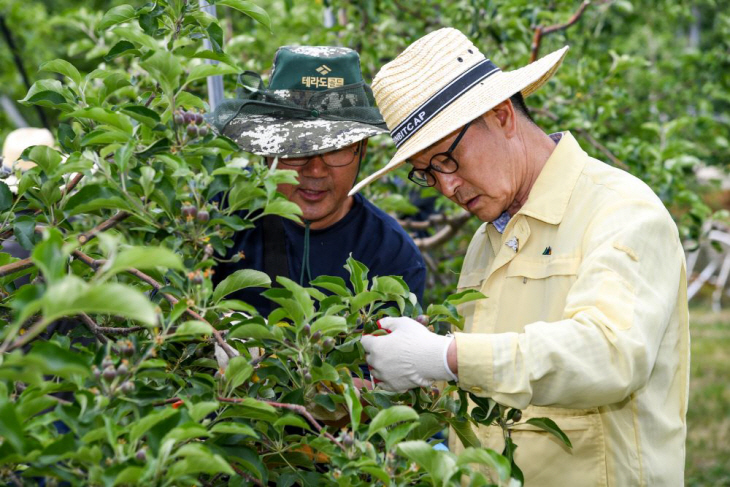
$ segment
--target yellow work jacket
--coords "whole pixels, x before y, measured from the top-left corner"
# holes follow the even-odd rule
[[[657,196],[640,179],[589,157],[566,131],[540,173],[524,206],[513,216],[501,235],[491,224],[484,224],[475,234],[467,251],[458,285],[460,289],[478,289],[489,298],[462,305],[460,311],[466,318],[465,332],[456,334],[459,384],[460,388],[523,411],[523,418],[511,435],[517,446],[516,463],[524,471],[526,487],[571,486],[683,486],[688,385],[689,342],[685,260],[676,225]],[[569,437],[574,448],[569,449],[553,436],[525,423],[530,417],[547,417],[555,421]],[[477,434],[483,445],[501,452],[504,444],[501,429],[481,427]],[[464,447],[450,434],[452,451],[459,452]]]

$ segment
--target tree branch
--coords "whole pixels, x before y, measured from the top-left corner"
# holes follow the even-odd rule
[[[258,486],[264,487],[264,485],[261,481],[254,477],[248,474],[239,468],[235,465],[231,465],[235,472],[246,480]]]
[[[339,441],[326,431],[324,427],[319,424],[312,415],[308,412],[304,406],[294,404],[282,403],[265,400],[260,400],[276,408],[287,409],[295,412],[306,418],[318,432],[322,434],[336,445],[343,450],[347,450]],[[232,403],[241,403],[246,399],[238,398],[227,398],[219,396],[217,399],[221,402]]]
[[[466,210],[460,213],[451,217],[434,218],[424,222],[410,222],[410,228],[428,228],[432,225],[432,221],[444,220],[447,224],[435,234],[429,237],[413,239],[420,250],[427,250],[441,245],[453,237],[457,232],[468,220],[471,215]]]
[[[535,30],[531,47],[531,52],[530,63],[531,63],[537,60],[542,38],[546,35],[562,30],[564,30],[576,23],[584,13],[587,7],[591,4],[591,0],[584,0],[578,9],[566,23],[562,24],[558,24],[546,27],[539,26],[535,27]]]
[[[26,269],[35,266],[30,257],[29,257],[0,267],[0,278]]]
[[[83,322],[86,326],[89,331],[97,338],[101,344],[107,344],[108,340],[99,330],[99,326],[95,323],[93,319],[89,317],[86,313],[81,313],[80,316]]]
[[[131,215],[124,211],[120,211],[115,215],[107,220],[103,222],[91,230],[78,236],[79,243],[84,244],[96,236],[97,234],[107,230],[107,229],[111,228]]]
[[[222,337],[219,331],[214,327],[204,318],[196,312],[186,307],[185,313],[195,319],[203,322],[211,326],[211,329],[216,341],[224,350],[230,358],[237,356],[230,346]],[[94,259],[78,250],[74,250],[73,255],[88,266],[96,270],[107,261],[100,259]],[[150,276],[136,269],[129,269],[124,271],[133,275],[151,286],[158,291],[164,286],[158,282]],[[161,293],[164,299],[168,301],[173,307],[180,301],[173,296],[167,293]]]

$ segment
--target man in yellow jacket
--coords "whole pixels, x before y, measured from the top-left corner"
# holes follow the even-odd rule
[[[562,61],[566,47],[516,71],[503,72],[483,56],[469,40],[455,29],[441,29],[415,42],[379,72],[371,87],[398,149],[387,166],[361,182],[353,191],[408,161],[412,165],[408,178],[420,185],[433,187],[486,223],[475,233],[464,260],[458,288],[479,290],[489,298],[463,305],[460,311],[466,318],[465,332],[445,337],[434,334],[407,317],[380,320],[389,335],[361,339],[374,375],[385,389],[401,391],[443,380],[456,380],[462,389],[523,411],[523,419],[513,430],[517,464],[523,470],[526,486],[683,486],[688,382],[689,342],[684,254],[675,224],[658,197],[641,180],[586,155],[570,132],[547,135],[531,119],[522,99],[547,82]],[[574,448],[569,449],[551,435],[524,423],[529,417],[550,417],[568,434]],[[484,427],[477,432],[483,446],[502,451],[501,430]],[[454,437],[450,447],[457,453],[463,448]]]

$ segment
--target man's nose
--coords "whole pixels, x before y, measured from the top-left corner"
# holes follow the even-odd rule
[[[300,172],[303,175],[309,177],[322,177],[326,174],[328,170],[328,166],[324,162],[320,155],[317,155],[310,158],[307,162],[302,168]]]
[[[449,198],[453,197],[460,186],[461,186],[462,182],[461,178],[455,173],[446,174],[444,173],[434,172],[436,178],[438,183],[437,188],[443,195]]]

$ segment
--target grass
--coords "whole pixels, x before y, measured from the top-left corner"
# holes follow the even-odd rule
[[[686,485],[691,487],[708,486],[730,486],[730,310],[716,314],[698,310],[692,310],[690,323],[691,337],[691,370],[689,406],[687,417],[688,426],[687,453],[685,476]]]

